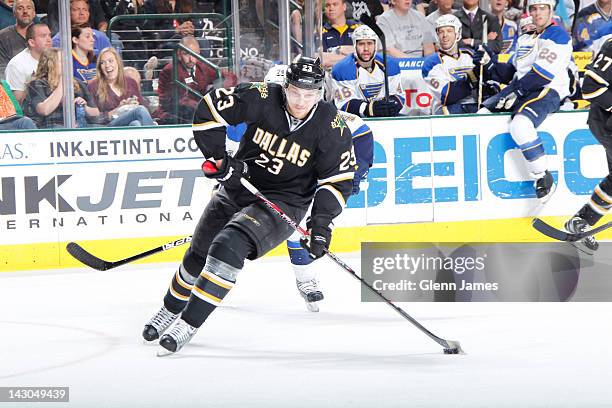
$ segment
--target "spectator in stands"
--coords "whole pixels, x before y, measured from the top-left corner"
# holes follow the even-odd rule
[[[15,100],[6,81],[0,81],[0,130],[36,129],[36,126],[32,120],[27,117],[23,117],[20,105]]]
[[[475,113],[478,109],[476,101],[477,100],[479,67],[474,64],[471,52],[459,47],[462,25],[458,18],[452,14],[447,14],[438,18],[436,22],[436,33],[439,52],[426,58],[422,68],[422,75],[434,98],[434,114],[454,114]]]
[[[302,12],[304,8],[304,0],[297,0],[299,8],[294,9],[291,13],[290,16],[291,34],[296,41],[301,44],[303,36],[303,16]]]
[[[87,23],[89,23],[91,27],[104,32],[108,29],[108,23],[104,11],[99,0],[84,0],[87,4]],[[58,0],[49,0],[47,18],[50,29],[54,35],[59,31],[59,11]],[[71,17],[72,25],[76,24],[74,19],[72,17],[72,9],[71,12]]]
[[[19,104],[25,99],[26,93],[26,86],[37,68],[40,57],[43,51],[51,47],[51,33],[47,25],[42,23],[36,23],[29,26],[26,32],[27,48],[22,51],[12,58],[8,64],[6,70],[6,80]]]
[[[397,116],[405,104],[401,85],[400,70],[397,59],[389,58],[387,68],[383,64],[383,57],[375,51],[379,48],[377,35],[369,27],[362,25],[357,28],[353,34],[355,53],[338,62],[332,70],[332,90],[334,102],[338,108],[362,117],[384,117]],[[387,69],[389,84],[389,96],[385,99],[384,74]]]
[[[56,48],[49,48],[44,51],[40,57],[37,69],[27,87],[27,94],[24,103],[24,113],[35,121],[39,128],[53,128],[64,127],[62,99],[63,99],[62,68],[60,50]],[[94,101],[85,84],[74,79],[72,84],[74,89],[75,105],[84,106],[88,121],[94,121],[100,113]]]
[[[597,0],[595,3],[582,9],[578,14],[573,34],[573,47],[574,51],[592,51],[594,56],[599,50],[601,46],[606,39],[612,36],[612,21],[610,20],[612,13],[612,0]]]
[[[71,20],[71,26],[77,26],[82,27],[86,26],[91,27],[89,23],[90,16],[88,0],[71,0],[70,6]],[[101,50],[111,46],[111,42],[105,34],[99,30],[93,29],[94,45],[94,55],[98,55]],[[53,42],[52,43],[54,47],[60,47],[60,38],[58,33],[52,38]]]
[[[513,21],[506,19],[504,14],[509,0],[490,0],[491,13],[498,18],[501,27],[502,39],[502,46],[501,53],[509,53],[513,51],[518,37],[518,25]]]
[[[453,7],[454,0],[437,0],[437,9],[431,13],[426,17],[430,24],[435,28],[436,22],[439,17],[443,15],[451,14],[454,12]]]
[[[3,79],[6,66],[12,58],[27,47],[27,42],[25,38],[27,29],[33,22],[36,16],[34,4],[32,0],[16,0],[13,4],[13,14],[16,20],[16,24],[0,30],[0,75]]]
[[[435,38],[435,34],[433,28],[427,21],[424,15],[412,8],[412,0],[394,0],[392,3],[393,7],[379,16],[377,22],[384,33],[386,38],[387,51],[390,56],[401,58],[410,58],[426,56],[432,54],[435,50],[434,44]]]
[[[14,0],[0,0],[0,30],[15,24],[15,19],[12,11]]]
[[[93,31],[89,24],[85,24],[81,26],[73,26],[71,31],[73,66],[73,77],[78,80],[87,83],[95,77],[96,73],[96,59],[94,53],[94,42]]]
[[[496,53],[500,53],[502,49],[502,37],[500,24],[498,18],[487,12],[479,8],[479,0],[463,0],[463,8],[455,13],[462,23],[462,39],[463,45],[475,50],[482,44],[483,36],[483,26],[485,19],[487,22],[487,31],[488,45],[491,50]]]
[[[352,33],[359,24],[353,20],[347,20],[345,14],[348,6],[344,0],[327,0],[325,3],[324,13],[326,21],[323,25],[322,32],[322,38],[323,56],[322,61],[324,66],[330,67],[347,56],[352,54],[354,51],[352,39]]]
[[[160,106],[155,116],[167,123],[192,123],[194,111],[201,98],[205,94],[216,79],[216,71],[197,59],[193,55],[178,49],[177,54],[179,62],[177,68],[178,80],[186,86],[199,93],[202,96],[197,96],[178,86],[173,81],[173,64],[167,64],[160,73],[158,90]],[[181,39],[180,43],[197,54],[201,53],[199,43],[193,36],[188,36]],[[224,70],[222,74],[224,78],[223,87],[228,88],[236,85],[237,79],[233,73]],[[174,118],[172,114],[175,102],[179,104],[178,117]],[[174,90],[179,99],[175,100]]]
[[[98,59],[95,79],[88,83],[88,89],[94,96],[101,113],[100,121],[108,126],[150,126],[155,124],[146,108],[138,85],[134,79],[125,75],[123,62],[117,51],[112,46],[101,51]]]

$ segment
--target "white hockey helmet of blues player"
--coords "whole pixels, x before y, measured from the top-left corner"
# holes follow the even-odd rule
[[[530,12],[532,6],[541,5],[548,5],[550,10],[549,17],[549,21],[553,19],[554,15],[554,11],[556,6],[557,1],[555,0],[527,0],[527,11]]]
[[[451,49],[456,44],[460,41],[461,37],[461,33],[462,25],[459,19],[455,15],[451,14],[447,14],[439,17],[435,22],[436,41],[440,46],[440,39],[438,35],[438,29],[444,27],[453,27],[455,32],[455,41],[451,47],[447,49],[443,49],[443,51],[447,51]]]
[[[355,57],[361,61],[362,61],[357,52],[357,42],[361,40],[373,40],[375,43],[375,51],[370,61],[374,56],[375,52],[379,49],[379,39],[377,35],[371,28],[366,25],[360,25],[353,31],[352,35],[353,45],[355,49]],[[368,62],[367,60],[363,62]]]
[[[265,84],[272,83],[280,85],[284,85],[286,76],[286,72],[289,65],[276,65],[270,68],[264,79]]]

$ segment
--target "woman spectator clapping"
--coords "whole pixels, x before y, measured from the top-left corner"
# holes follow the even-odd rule
[[[123,63],[120,56],[114,48],[105,48],[99,53],[96,71],[96,76],[88,85],[88,89],[94,97],[101,112],[101,121],[109,126],[146,126],[157,125],[152,119],[146,107],[143,106],[143,99],[140,92],[138,83],[133,79],[125,75]]]
[[[31,118],[37,124],[38,128],[53,128],[64,127],[62,100],[64,96],[62,82],[62,66],[60,54],[60,50],[56,48],[51,48],[44,51],[40,57],[37,69],[27,87],[27,94],[24,103],[24,110],[27,116]],[[87,122],[95,122],[99,114],[93,98],[82,81],[73,80],[72,85],[74,89],[75,105],[84,106]]]

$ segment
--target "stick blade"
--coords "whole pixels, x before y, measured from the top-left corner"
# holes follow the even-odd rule
[[[446,344],[447,346],[444,350],[444,354],[466,354],[458,341],[446,340]]]
[[[105,261],[101,259],[96,257],[87,251],[78,244],[74,242],[67,243],[66,249],[69,254],[77,260],[87,266],[100,271],[104,271],[112,267],[111,263]]]
[[[532,222],[532,226],[538,231],[543,234],[551,238],[561,241],[575,241],[572,235],[564,231],[555,228],[546,223],[538,218],[534,218]]]

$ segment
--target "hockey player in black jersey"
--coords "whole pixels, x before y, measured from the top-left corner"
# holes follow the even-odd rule
[[[310,238],[306,245],[311,256],[315,258],[323,256],[331,241],[331,221],[340,214],[352,189],[355,164],[350,132],[333,105],[322,101],[324,72],[318,59],[299,57],[288,68],[284,85],[248,83],[229,89],[219,88],[207,93],[196,109],[193,126],[195,140],[206,159],[215,161],[217,171],[205,173],[206,177],[215,179],[222,184],[221,189],[212,197],[198,223],[191,242],[164,298],[164,305],[145,326],[142,337],[149,341],[159,338],[164,353],[173,353],[185,345],[233,287],[245,260],[259,258],[289,237],[293,231],[288,225],[241,185],[239,177],[247,177],[250,182],[294,220],[302,220],[312,200]],[[226,126],[247,123],[247,129],[233,158],[225,150]]]
[[[607,212],[612,206],[612,91],[610,87],[612,80],[612,39],[608,39],[604,44],[592,63],[586,67],[582,88],[583,98],[591,102],[588,118],[588,124],[591,131],[598,141],[604,146],[608,165],[609,173],[595,188],[588,203],[583,206],[573,217],[566,222],[565,227],[568,232],[573,233],[584,232],[597,223]],[[573,244],[586,253],[591,254],[598,249],[599,245],[593,236],[589,236]]]

